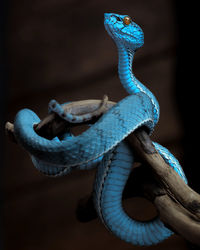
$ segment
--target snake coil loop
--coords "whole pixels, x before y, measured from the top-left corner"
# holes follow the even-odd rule
[[[109,110],[93,125],[86,131],[78,136],[74,136],[68,131],[60,137],[56,137],[51,140],[42,137],[37,134],[34,129],[34,124],[41,122],[35,113],[28,109],[24,109],[18,112],[15,119],[14,128],[15,136],[20,144],[30,153],[34,165],[43,173],[52,176],[60,176],[68,173],[74,169],[85,169],[97,167],[96,179],[94,185],[94,201],[97,213],[102,221],[108,229],[118,237],[135,245],[145,246],[158,243],[170,236],[173,233],[157,218],[147,222],[141,222],[131,219],[125,212],[122,206],[122,193],[125,185],[130,173],[134,159],[132,151],[124,140],[127,136],[138,128],[145,126],[151,134],[154,127],[158,121],[159,117],[159,106],[157,101],[153,94],[135,77],[132,71],[132,62],[135,51],[143,45],[144,36],[141,28],[126,15],[121,15],[110,13],[106,13],[104,23],[107,31],[117,46],[119,59],[118,66],[119,77],[122,84],[130,95],[122,100]],[[173,155],[165,148],[154,142],[155,147],[163,158],[181,177],[186,182],[188,182],[180,165]],[[85,119],[90,119],[87,115],[77,118],[64,112],[62,105],[59,105],[56,101],[52,100],[49,106],[49,110],[67,119],[68,122],[81,122]]]

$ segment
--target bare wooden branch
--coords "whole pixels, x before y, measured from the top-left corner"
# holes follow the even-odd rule
[[[78,126],[81,124],[72,123],[74,124],[67,124],[67,122],[63,119],[58,116],[54,113],[50,113],[52,114],[49,114],[42,120],[38,124],[34,126],[35,131],[41,136],[42,136],[48,139],[51,139],[63,132],[65,131],[66,127],[71,127]],[[102,103],[102,100],[97,100],[93,99],[91,100],[77,101],[69,103],[68,103],[62,106],[65,111],[74,115],[82,115],[88,113],[92,113],[100,107]],[[14,126],[12,123],[8,122],[5,125],[5,129],[6,133],[13,142],[17,143],[17,141],[14,135]],[[102,114],[104,113],[117,103],[111,101],[107,101],[105,104],[103,111],[102,109]],[[100,116],[96,117],[94,117],[89,121],[81,123],[84,124],[93,123],[97,121]]]
[[[40,135],[46,138],[51,139],[56,136],[65,131],[66,127],[78,126],[81,124],[72,123],[74,124],[68,124],[68,126],[66,126],[66,121],[59,117],[54,113],[50,114],[34,127],[35,131]],[[62,106],[65,111],[74,115],[81,115],[89,113],[93,113],[101,106],[102,102],[102,100],[86,100],[82,101],[79,101],[68,103]],[[106,112],[109,109],[116,104],[116,103],[109,101],[108,100],[105,104],[104,109],[102,109],[102,114]],[[94,116],[89,122],[92,123],[96,122],[99,117]],[[88,124],[88,120],[87,122],[83,122],[82,124]]]
[[[146,163],[151,167],[158,179],[163,185],[165,189],[170,197],[178,202],[195,216],[197,220],[200,220],[200,195],[190,188],[180,177],[172,168],[168,166],[168,165],[157,151],[153,145],[148,135],[144,130],[140,129],[129,135],[128,139],[134,150],[136,151],[140,158],[140,160]]]
[[[5,126],[5,130],[7,135],[10,139],[12,141],[16,143],[17,143],[17,141],[14,135],[14,125],[12,123],[8,122],[6,122]]]
[[[193,214],[190,213],[180,205],[176,202],[171,199],[168,195],[163,195],[161,196],[157,196],[154,201],[154,203],[159,212],[160,218],[165,224],[170,226],[171,229],[175,232],[176,232],[187,240],[195,244],[200,246],[200,223],[193,218]]]
[[[133,197],[138,195],[144,197],[153,202],[157,209],[160,218],[166,226],[186,239],[196,245],[200,245],[200,223],[196,219],[196,217],[179,203],[169,197],[167,192],[163,186],[159,184],[154,174],[150,168],[146,166],[142,166],[134,169],[131,174],[125,187],[123,194],[123,199]],[[92,195],[84,198],[80,200],[76,213],[77,213],[77,218],[82,222],[89,222],[97,217],[94,206],[92,202]]]
[[[200,195],[190,188],[171,167],[170,168],[155,148],[150,138],[144,128],[141,128],[128,136],[127,140],[131,145],[135,154],[137,155],[139,160],[147,165],[146,170],[150,168],[155,178],[152,177],[150,181],[144,178],[144,174],[142,175],[143,193],[147,198],[153,201],[159,212],[161,220],[176,232],[192,243],[200,245]],[[38,134],[47,138],[51,138],[54,137],[65,130],[67,122],[54,114],[50,114],[37,125],[35,129]],[[67,112],[77,115],[94,112],[101,105],[102,101],[100,100],[88,100],[84,101],[74,102],[65,105],[64,108]],[[10,123],[6,123],[6,129],[7,133],[12,140],[16,142],[14,135],[14,126]],[[101,113],[104,113],[116,103],[108,101],[105,106],[107,108]],[[87,198],[85,202],[87,209],[91,208],[92,204],[91,200],[87,201]],[[98,118],[94,117],[89,123],[95,122]],[[77,124],[68,124],[70,127],[77,126]],[[137,188],[141,190],[141,185],[138,184]],[[93,213],[92,218],[95,218],[95,213]],[[85,208],[83,204],[81,208]]]

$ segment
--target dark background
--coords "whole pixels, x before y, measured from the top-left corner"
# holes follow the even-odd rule
[[[48,102],[53,98],[62,103],[70,100],[95,99],[101,99],[104,94],[108,95],[110,100],[118,101],[127,95],[120,83],[117,74],[117,52],[114,44],[104,30],[103,19],[103,12],[113,12],[130,15],[144,29],[145,39],[145,44],[136,54],[133,66],[135,74],[155,95],[160,103],[161,113],[160,121],[156,128],[153,136],[154,140],[169,148],[181,162],[188,178],[190,186],[199,192],[198,175],[197,151],[194,144],[197,139],[198,123],[197,98],[198,86],[197,82],[198,70],[198,40],[198,7],[195,1],[150,0],[103,0],[99,1],[63,0],[1,1],[1,77],[1,156],[2,160],[1,175],[1,199],[3,206],[1,222],[3,249],[11,250],[70,249],[145,249],[127,244],[109,233],[98,219],[84,225],[76,220],[75,212],[78,200],[91,192],[94,179],[95,171],[78,171],[61,178],[53,179],[43,176],[33,166],[27,153],[4,137],[3,126],[7,120],[12,122],[18,110],[26,107],[35,111],[41,118],[46,116]],[[151,216],[152,206],[148,203],[141,199],[133,199],[124,202],[127,211],[135,218],[145,219]],[[174,235],[169,239],[155,246],[148,247],[148,249],[190,249],[182,237]]]

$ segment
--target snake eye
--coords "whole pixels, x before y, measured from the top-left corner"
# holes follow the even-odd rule
[[[123,20],[123,22],[125,25],[129,25],[131,22],[131,18],[129,16],[125,16]]]

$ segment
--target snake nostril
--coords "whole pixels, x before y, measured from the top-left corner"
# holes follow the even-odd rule
[[[110,18],[111,20],[115,22],[116,21],[121,21],[121,18],[115,15],[111,15]]]
[[[117,21],[121,21],[121,18],[117,16],[115,16],[115,17]]]

